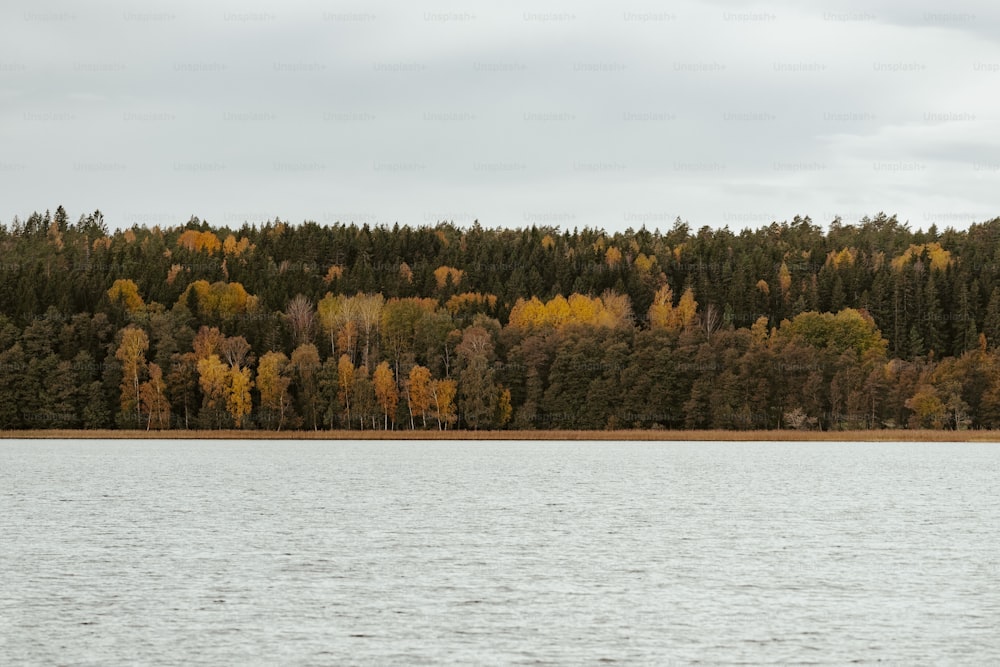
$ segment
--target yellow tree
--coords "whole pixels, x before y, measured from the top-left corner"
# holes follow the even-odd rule
[[[138,287],[135,282],[129,279],[117,279],[107,291],[107,295],[112,303],[120,306],[131,315],[145,310],[145,305],[141,297],[138,292]]]
[[[568,303],[572,321],[579,324],[597,324],[601,313],[603,310],[603,305],[600,299],[591,299],[590,297],[576,293],[574,293],[569,296]]]
[[[165,384],[161,368],[156,363],[149,363],[149,380],[143,383],[140,388],[140,396],[141,412],[147,415],[146,431],[152,428],[160,430],[169,428],[170,420],[170,405],[165,394]]]
[[[445,266],[441,266],[433,271],[438,289],[444,289],[450,281],[451,285],[457,289],[465,273],[461,270],[453,267]]]
[[[365,345],[362,360],[362,365],[368,366],[370,349],[374,342],[380,328],[382,312],[385,302],[383,295],[379,293],[371,295],[357,295],[354,299],[358,321],[365,337]]]
[[[198,360],[205,359],[214,354],[220,354],[225,337],[217,327],[212,327],[202,326],[194,337],[192,345],[195,356]]]
[[[522,298],[518,298],[511,311],[509,318],[509,326],[519,329],[527,330],[540,327],[544,325],[546,321],[546,309],[544,304],[534,295],[530,300],[526,301]]]
[[[291,381],[284,373],[289,361],[283,352],[272,352],[265,353],[260,359],[257,372],[257,387],[260,393],[262,410],[268,415],[274,414],[278,417],[277,430],[281,430],[284,425],[287,413],[291,405],[291,397],[288,391]]]
[[[690,327],[695,321],[697,313],[697,302],[694,296],[694,292],[692,288],[688,287],[683,293],[675,310],[675,325],[678,330],[684,329]]]
[[[913,396],[905,401],[905,407],[914,413],[910,418],[910,428],[926,428],[939,429],[943,428],[946,416],[946,408],[935,387],[928,385],[921,385]]]
[[[778,282],[782,296],[785,301],[789,301],[792,281],[791,275],[786,262],[783,261],[779,267]]]
[[[349,426],[351,422],[351,397],[354,381],[355,368],[349,356],[343,353],[338,362],[338,398],[345,409],[346,422]]]
[[[453,380],[446,379],[435,381],[430,384],[430,391],[434,406],[434,415],[438,421],[439,430],[446,429],[450,424],[454,424],[457,419],[456,411],[455,398],[457,391],[457,383]]]
[[[648,316],[651,328],[661,328],[665,329],[670,327],[673,320],[673,293],[669,285],[662,285],[654,295],[653,302],[648,311]]]
[[[146,371],[146,363],[145,354],[149,346],[149,338],[143,329],[131,325],[122,331],[122,339],[115,356],[122,363],[121,397],[121,410],[123,418],[131,423],[134,411],[134,424],[137,428],[141,420],[140,414],[141,404],[140,388],[143,376]]]
[[[238,429],[243,427],[243,421],[252,411],[251,389],[253,385],[249,368],[243,368],[233,365],[229,370],[226,386],[227,393],[226,398],[227,409],[235,424]]]
[[[694,298],[694,292],[690,287],[685,290],[676,307],[672,303],[673,295],[672,291],[668,285],[664,285],[655,293],[653,303],[650,307],[648,314],[651,328],[661,328],[673,332],[677,332],[692,325],[695,319],[697,311],[697,303]]]
[[[376,399],[384,414],[384,429],[388,430],[390,413],[394,415],[399,399],[399,394],[392,370],[387,362],[383,361],[377,366],[373,376],[374,388]]]
[[[196,230],[185,230],[179,237],[177,242],[179,247],[184,248],[193,252],[199,252],[204,251],[210,255],[219,250],[222,246],[217,236],[210,231],[200,232]]]
[[[570,321],[572,313],[568,301],[562,295],[558,295],[545,304],[545,312],[547,323],[557,328],[562,326]]]
[[[212,354],[207,357],[200,359],[197,363],[197,368],[199,375],[199,385],[204,396],[203,412],[211,425],[217,428],[221,426],[221,419],[227,403],[227,386],[229,379],[229,370],[217,354]]]
[[[613,246],[608,248],[605,254],[605,261],[608,267],[615,268],[622,260],[622,252]]]
[[[431,374],[428,368],[415,364],[411,369],[405,386],[407,401],[411,423],[411,428],[414,428],[414,414],[420,414],[423,425],[426,429],[426,416],[431,404]]]
[[[330,352],[331,357],[335,356],[337,334],[343,320],[344,310],[344,297],[340,295],[334,295],[328,292],[317,304],[317,314],[321,330],[328,338],[331,347]]]

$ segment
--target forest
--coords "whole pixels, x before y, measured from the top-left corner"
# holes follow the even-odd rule
[[[72,220],[62,207],[0,225],[0,429],[267,429],[271,430],[384,429],[985,429],[1000,428],[1000,217],[965,229],[915,229],[883,212],[850,224],[838,219],[820,225],[805,217],[740,231],[676,222],[667,230],[632,229],[614,233],[593,229],[460,227],[448,222],[416,227],[273,221],[230,229],[193,218],[177,226],[109,229],[100,210]]]

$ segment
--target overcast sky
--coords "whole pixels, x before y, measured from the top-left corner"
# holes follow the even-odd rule
[[[915,227],[959,226],[1000,215],[1000,10],[993,0],[942,3],[877,0],[740,2],[599,3],[588,0],[525,2],[347,2],[263,1],[79,2],[75,0],[4,0],[0,13],[0,221],[63,204],[73,218],[100,207],[110,226],[183,224],[193,214],[221,226],[268,220],[428,224],[444,219],[493,226],[669,227],[678,215],[695,226],[755,227],[805,214],[824,225],[839,214],[847,223],[886,210]]]

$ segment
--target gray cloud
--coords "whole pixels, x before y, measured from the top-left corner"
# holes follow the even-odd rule
[[[1000,177],[996,157],[1000,72],[1000,13],[986,2],[963,2],[944,9],[926,1],[899,7],[890,2],[688,2],[608,6],[594,2],[512,3],[322,3],[265,1],[221,4],[107,2],[96,8],[58,0],[39,5],[17,0],[0,9],[0,175],[9,217],[62,203],[75,215],[100,207],[111,224],[182,224],[192,213],[219,225],[271,219],[427,224],[442,219],[498,225],[548,224],[607,227],[667,226],[679,215],[697,226],[754,226],[807,213],[820,222],[891,210],[920,227],[936,222],[958,226],[997,215],[993,196]]]

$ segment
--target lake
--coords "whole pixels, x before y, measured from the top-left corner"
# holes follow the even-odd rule
[[[0,441],[0,664],[128,665],[133,664],[459,664],[868,663],[879,662],[978,664],[1000,661],[1000,445],[985,443],[702,443],[188,441]]]

